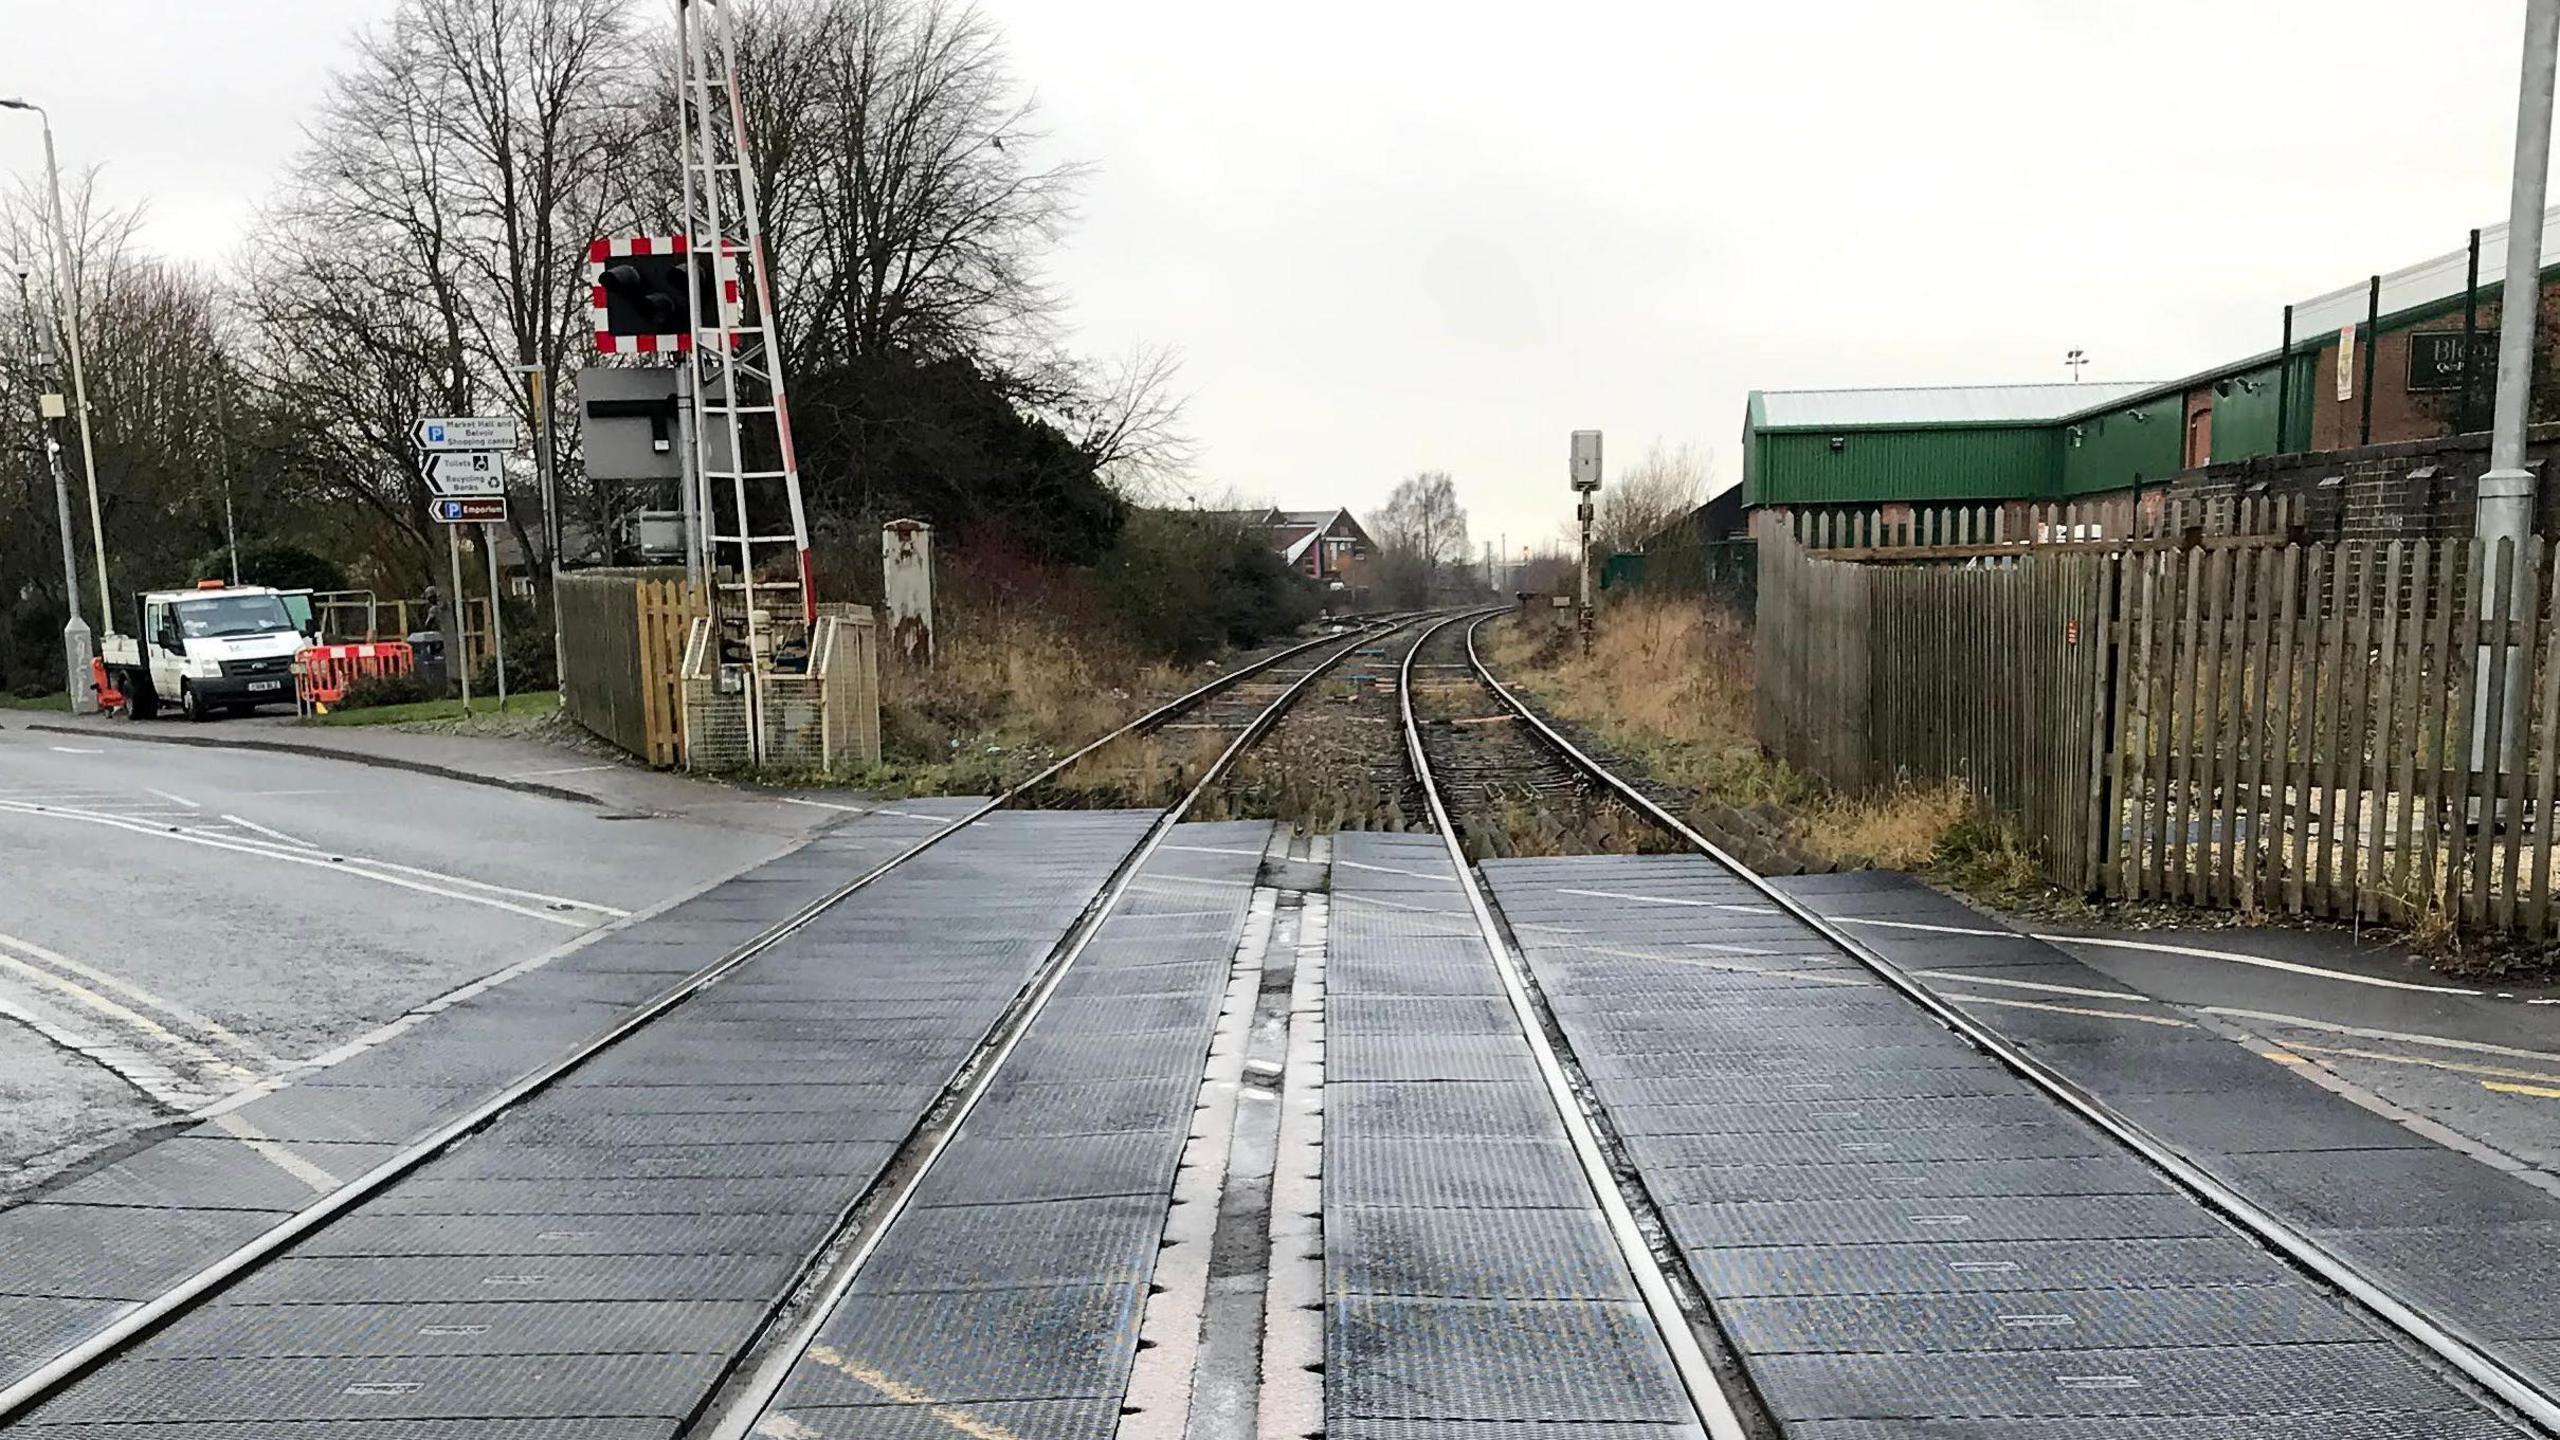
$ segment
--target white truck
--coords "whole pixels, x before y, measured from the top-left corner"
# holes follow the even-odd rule
[[[293,662],[297,651],[310,642],[308,597],[260,586],[236,586],[208,580],[192,590],[152,591],[138,595],[135,633],[105,635],[99,652],[110,684],[125,695],[134,719],[153,719],[163,704],[174,704],[190,720],[203,721],[225,711],[295,701]]]

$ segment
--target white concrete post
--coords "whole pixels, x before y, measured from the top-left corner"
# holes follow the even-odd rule
[[[931,526],[921,521],[901,519],[887,523],[882,530],[883,598],[892,648],[910,664],[929,665],[933,659],[934,640]]]

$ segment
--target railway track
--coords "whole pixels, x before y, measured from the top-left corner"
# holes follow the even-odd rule
[[[1705,1431],[1718,1438],[1770,1431],[1772,1410],[1707,1284],[1678,1265],[1681,1226],[1654,1205],[1622,1139],[1590,1121],[1637,1090],[1588,1078],[1573,1053],[1573,1024],[1561,1019],[1541,991],[1528,950],[1472,864],[1460,837],[1497,825],[1506,792],[1568,798],[1584,814],[1593,804],[1554,779],[1559,767],[1605,796],[1598,809],[1638,820],[1658,842],[1638,849],[1697,856],[1749,899],[1716,908],[1778,916],[1854,966],[1858,976],[1814,978],[1871,981],[1999,1067],[2039,1099],[2073,1116],[2189,1200],[2358,1311],[2363,1322],[2446,1381],[2443,1398],[2461,1395],[2480,1418],[2453,1413],[2414,1423],[2423,1434],[2560,1433],[2560,1401],[2449,1323],[2414,1306],[2322,1245],[2317,1237],[2261,1207],[2089,1091],[1946,1000],[1870,947],[1767,882],[1559,732],[1495,676],[1477,649],[1476,634],[1493,616],[1442,620],[1427,631],[1407,655],[1404,691],[1404,738],[1434,822],[1459,870],[1480,935],[1497,957],[1521,1031],[1539,1050],[1541,1074],[1573,1134],[1588,1179],[1607,1210],[1619,1251],[1642,1283],[1648,1312],[1674,1356]],[[1501,715],[1500,741],[1466,745],[1430,722],[1433,712]],[[1463,685],[1434,678],[1430,660],[1453,651],[1463,655]],[[2133,1387],[2139,1376],[2085,1376],[2080,1383]],[[2334,1429],[2299,1433],[2366,1433],[2342,1416]],[[2246,1328],[2220,1337],[2228,1344],[2251,1344]],[[1591,853],[1609,853],[1606,828]],[[2069,1323],[2068,1315],[2045,1315],[2038,1323]]]
[[[330,1228],[397,1193],[402,1182],[470,1138],[496,1129],[537,1100],[725,983],[733,981],[856,895],[877,885],[973,827],[1040,793],[1061,774],[1113,747],[1193,717],[1227,737],[1226,745],[1183,798],[1154,818],[1051,958],[983,1035],[872,1185],[839,1214],[802,1258],[781,1302],[758,1324],[752,1352],[766,1357],[797,1353],[773,1341],[785,1328],[824,1314],[823,1297],[841,1295],[876,1236],[895,1218],[1045,1002],[1174,825],[1264,731],[1326,671],[1402,622],[1373,622],[1351,639],[1329,636],[1287,646],[1174,699],[1081,747],[1008,791],[938,824],[929,834],[617,1016],[610,1025],[513,1079],[466,1110],[323,1193],[64,1347],[52,1358],[0,1389],[0,1429],[34,1416],[100,1367],[147,1346],[151,1337]],[[740,1414],[735,1397],[725,1400],[723,1414]],[[719,1433],[743,1433],[727,1421]],[[735,1378],[724,1369],[723,1394]]]
[[[666,1383],[683,1398],[657,1433],[703,1440],[829,1436],[835,1413],[891,1402],[959,1434],[1024,1435],[1418,1434],[1431,1423],[1652,1424],[1644,1433],[1725,1439],[1900,1434],[1887,1419],[1947,1421],[1944,1433],[2059,1434],[2089,1395],[2137,1394],[2139,1422],[2211,1437],[2377,1434],[2447,1440],[2560,1430],[2560,1405],[2449,1327],[2391,1294],[1750,871],[1546,724],[1489,671],[1465,617],[1395,619],[1285,650],[1162,707],[929,833],[123,1315],[0,1394],[0,1428],[196,1415],[51,1412],[111,1367],[245,1363],[237,1384],[291,1388],[300,1373],[206,1343],[296,1267],[407,1263],[382,1234],[459,1235],[472,1286],[541,1282],[515,1255],[531,1241],[618,1233],[544,1210],[630,1210],[635,1234],[660,1224],[651,1187],[677,1185],[726,1249],[769,1251],[716,1350]],[[828,991],[804,949],[848,899],[869,889],[894,920],[924,898],[898,888],[953,839],[997,826],[1068,766],[1172,724],[1196,754],[1169,805],[1091,817],[1094,880],[1009,897],[1027,912],[1079,896],[1007,997],[954,1011],[913,1118],[874,1134],[856,1186],[658,1177],[550,1183],[466,1163],[545,1127],[733,1128],[750,1164],[704,1175],[803,1174],[765,1132],[842,1142],[865,1118],[766,1098],[840,1061],[699,1059],[721,1116],[662,1114],[653,1097],[598,1114],[543,1115],[546,1096],[673,1080],[631,1070],[625,1054],[710,1009],[726,1024],[883,1025],[959,981],[887,966]],[[2263,1349],[2265,1386],[2338,1396],[2338,1413],[2282,1430],[2192,1421],[2192,1389],[2231,1386],[2213,1351]],[[505,1382],[402,1341],[382,1379],[331,1369],[309,1403],[322,1419],[395,1419],[403,1386]],[[1012,1378],[1068,1356],[1118,1377],[1075,1405],[937,1391],[948,1356]],[[1095,1240],[1086,1220],[1117,1226],[1134,1283],[1059,1288]],[[1058,1189],[1043,1167],[1118,1167],[1113,1144],[1153,1129],[1134,1183]],[[1863,1163],[1914,1128],[1971,1143],[1918,1167]],[[2131,1326],[2149,1339],[2111,1351],[2063,1351],[2050,1336],[2079,1323]],[[1875,1284],[1935,1258],[1989,1294]],[[2157,1314],[2073,1313],[2112,1284],[2157,1298]],[[1239,850],[1214,823],[1280,819],[1297,830]],[[643,1381],[600,1369],[586,1411],[601,1416]],[[1889,1338],[1848,1357],[1819,1353],[1823,1324]],[[2024,1405],[2025,1429],[1962,1428],[1990,1404]],[[1977,1221],[1991,1243],[1949,1248],[1932,1227]],[[2029,1133],[2073,1142],[2020,1159],[1996,1148]],[[2126,1245],[2103,1231],[2127,1214],[2164,1228]],[[2048,1264],[2084,1277],[2076,1295],[2028,1282]],[[1237,1098],[1260,1075],[1279,1110],[1253,1117]],[[477,1197],[521,1182],[534,1198],[490,1213]],[[284,1325],[329,1309],[308,1296],[274,1308]],[[1905,1175],[1954,1175],[1950,1188],[1891,1189]],[[665,1347],[711,1348],[692,1320]],[[850,1067],[824,1093],[870,1095]],[[443,1310],[417,1334],[466,1336]],[[1861,1106],[1898,1128],[1856,1129]],[[1999,1189],[2032,1170],[2048,1189]]]

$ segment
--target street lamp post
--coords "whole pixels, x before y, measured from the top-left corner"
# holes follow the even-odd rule
[[[37,395],[38,445],[51,478],[57,512],[68,614],[63,632],[66,688],[74,714],[93,714],[98,704],[89,675],[93,636],[81,613],[76,556],[76,542],[56,420],[62,399],[39,382],[34,385]],[[16,271],[27,363],[50,377],[50,368],[39,349],[26,268],[19,266]]]
[[[2513,540],[2518,562],[2532,526],[2537,481],[2525,465],[2525,441],[2536,336],[2546,183],[2551,150],[2556,68],[2560,70],[2560,0],[2528,0],[2522,60],[2505,274],[2502,290],[2495,400],[2488,469],[2477,484],[2474,534],[2487,543],[2483,562],[2495,567],[2497,541]],[[2506,771],[2522,749],[2523,665],[2517,649],[2508,649],[2504,694],[2493,694],[2490,647],[2482,646],[2475,697],[2471,766]],[[2493,705],[2504,714],[2501,754],[2490,756],[2486,739]],[[2519,562],[2514,583],[2519,594],[2528,583]]]
[[[0,109],[26,110],[38,115],[43,136],[50,201],[56,245],[56,309],[66,337],[72,387],[73,409],[77,419],[87,489],[102,626],[113,634],[116,619],[107,576],[103,531],[88,400],[86,395],[81,319],[74,287],[74,269],[54,139],[47,110],[21,97],[0,97]]]

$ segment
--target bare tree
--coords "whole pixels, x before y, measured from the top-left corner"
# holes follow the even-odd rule
[[[1181,422],[1188,397],[1176,392],[1181,356],[1172,347],[1144,346],[1097,366],[1068,366],[1053,405],[1063,427],[1107,483],[1126,495],[1155,500],[1180,491],[1197,457],[1196,446]]]
[[[1453,478],[1445,471],[1423,471],[1399,483],[1375,515],[1373,530],[1381,550],[1380,584],[1394,603],[1412,606],[1426,605],[1439,595],[1445,568],[1465,561],[1468,550],[1466,512],[1457,499]]]
[[[1712,474],[1711,458],[1686,445],[1670,450],[1657,440],[1637,463],[1623,471],[1601,490],[1596,508],[1593,537],[1595,563],[1613,553],[1643,550],[1648,542],[1701,504]]]
[[[262,264],[252,281],[265,369],[307,407],[301,414],[330,437],[322,449],[356,447],[367,460],[344,481],[378,508],[423,504],[422,459],[408,444],[407,426],[423,413],[468,413],[496,402],[530,423],[531,397],[511,367],[536,364],[556,380],[585,326],[585,241],[611,228],[641,70],[619,0],[404,0],[389,22],[360,38],[355,62],[337,77],[287,191],[265,229],[294,239]],[[517,541],[539,558],[529,505],[514,509]],[[420,547],[428,544],[423,517],[388,522]],[[381,407],[428,405],[400,420]]]

